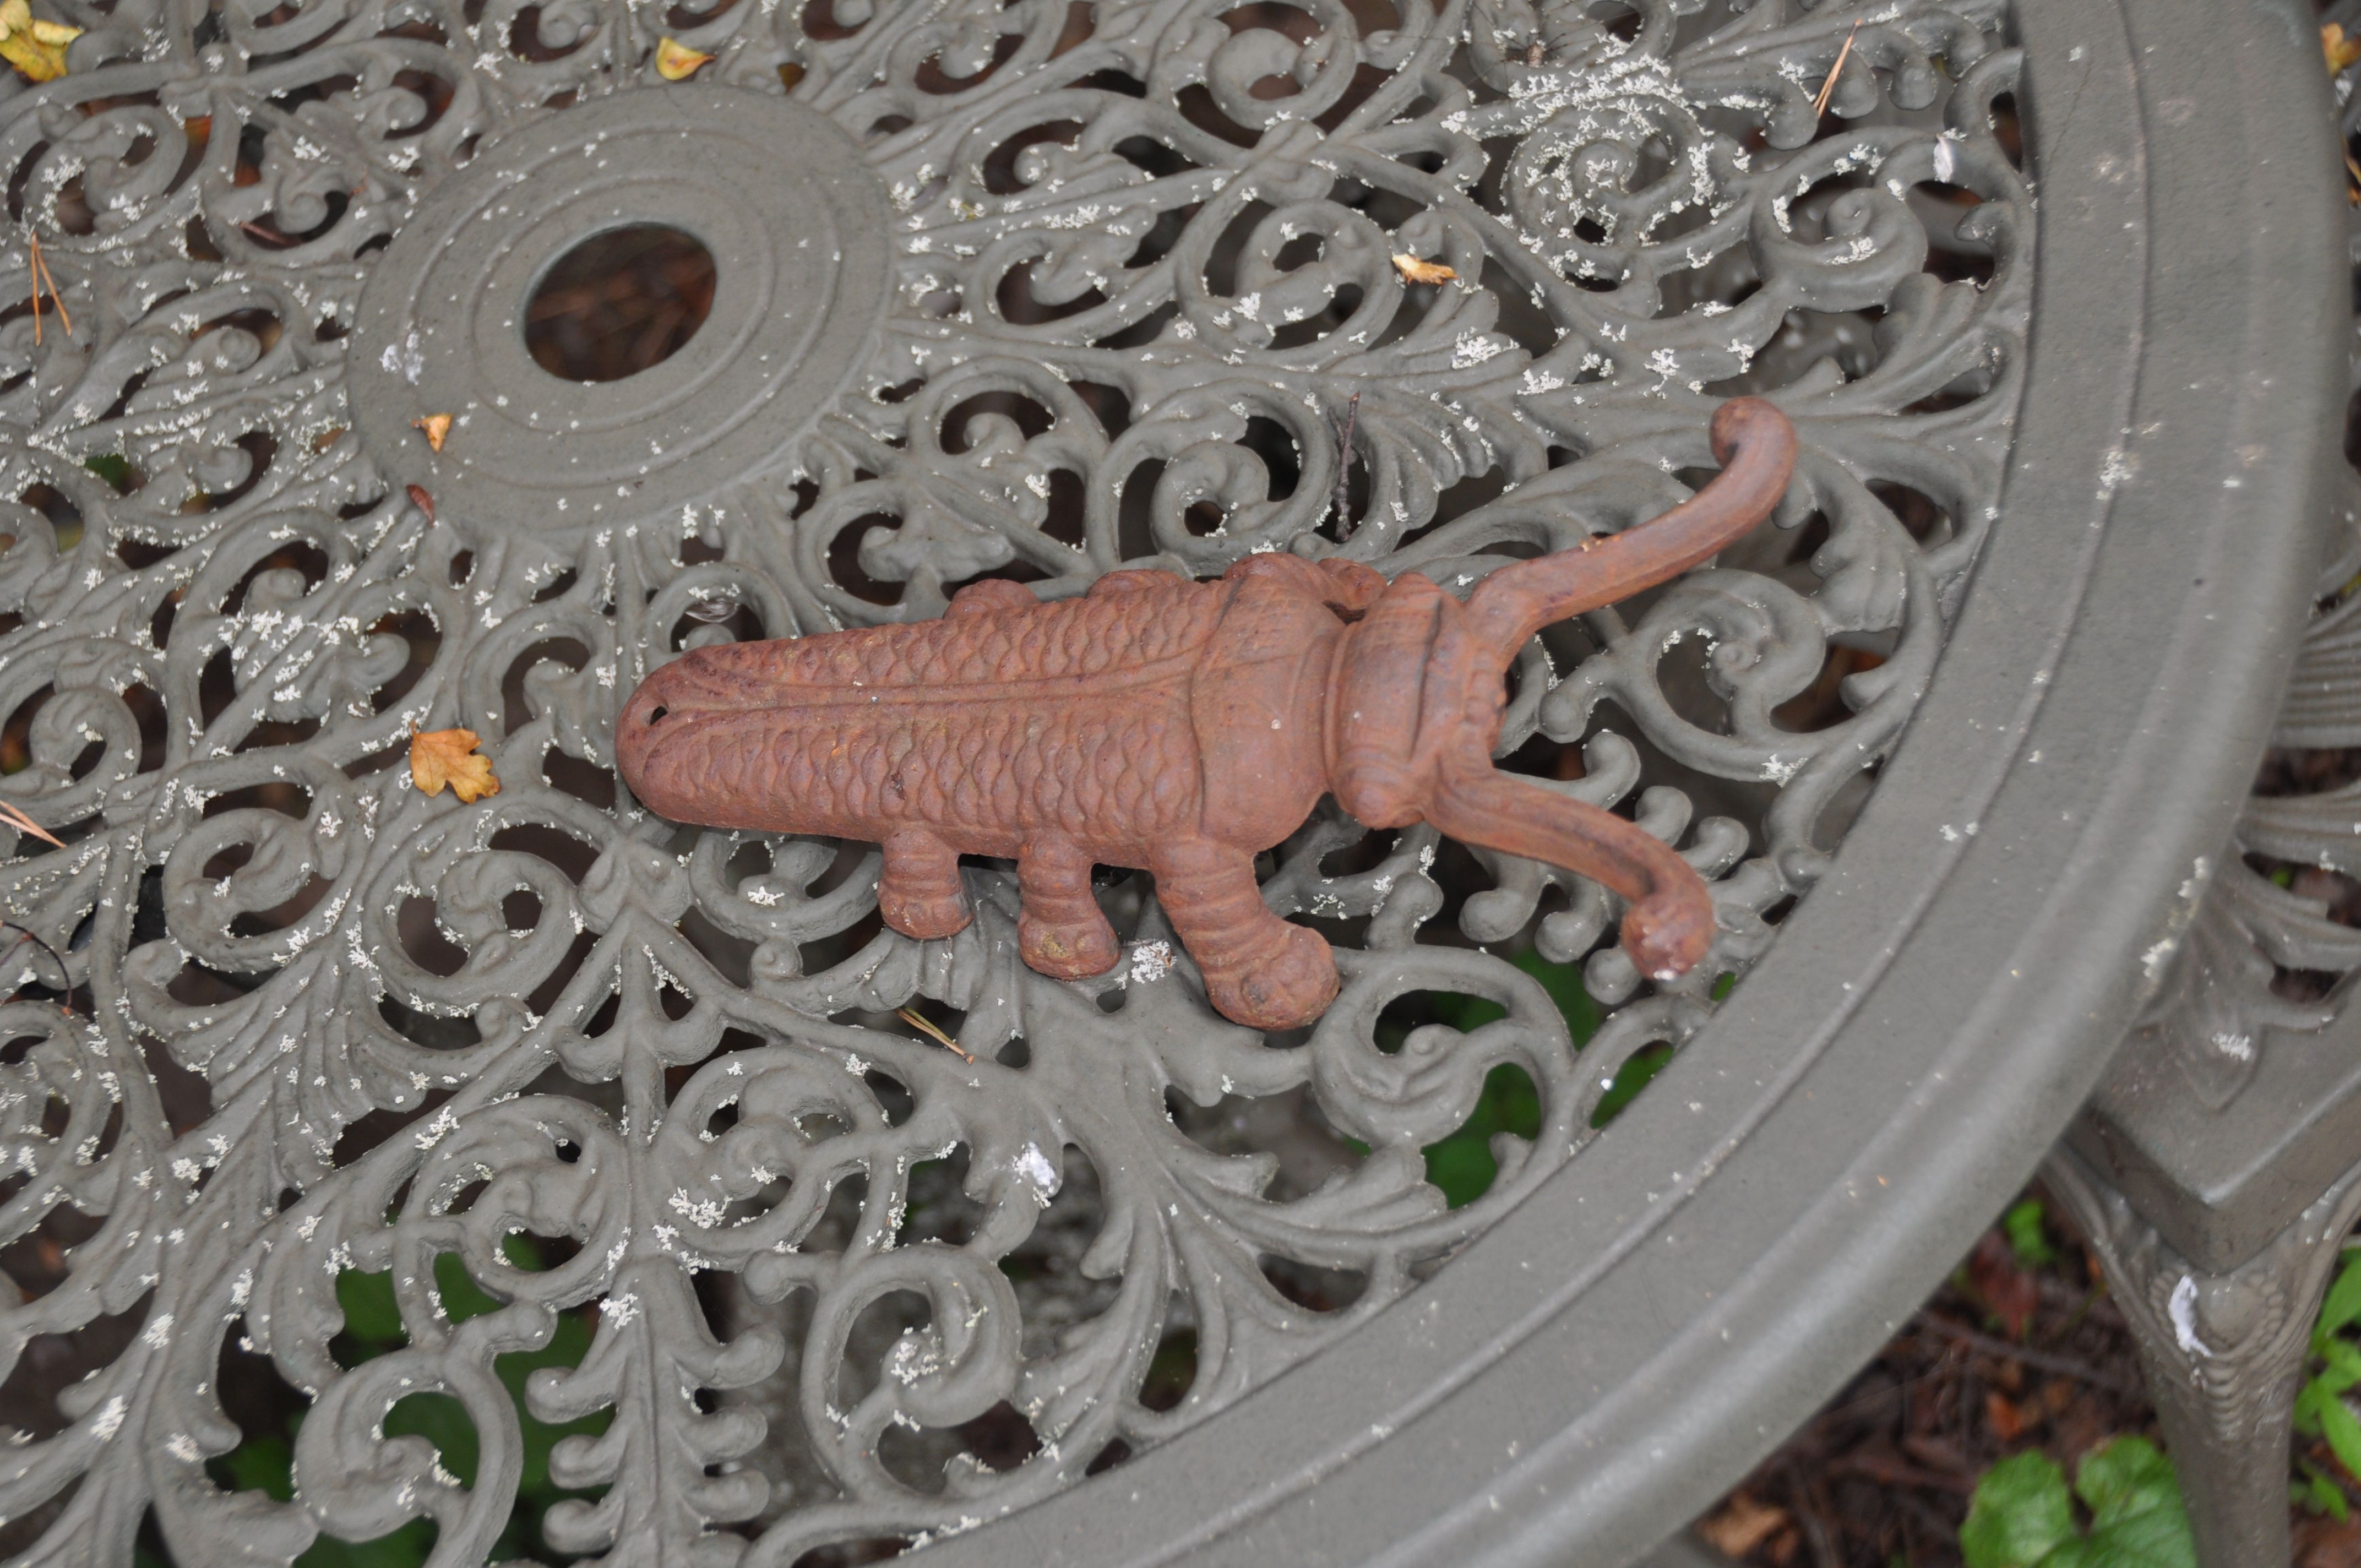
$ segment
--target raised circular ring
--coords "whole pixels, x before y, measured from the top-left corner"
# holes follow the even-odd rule
[[[442,517],[486,532],[608,527],[695,511],[719,489],[779,465],[868,354],[880,328],[888,276],[884,192],[850,140],[824,115],[775,98],[729,87],[663,86],[625,91],[531,124],[490,148],[428,198],[379,258],[362,298],[355,330],[354,415],[365,444],[395,485],[423,488]],[[585,384],[551,374],[526,351],[526,303],[555,262],[588,237],[635,225],[663,225],[694,236],[717,260],[713,302],[701,328],[670,357],[622,380]],[[417,425],[449,414],[449,434],[437,453]]]

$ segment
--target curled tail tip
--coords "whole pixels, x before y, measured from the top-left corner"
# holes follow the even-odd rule
[[[1667,889],[1633,905],[1627,913],[1620,931],[1625,952],[1649,979],[1667,981],[1686,973],[1706,958],[1713,939],[1716,924],[1710,896],[1702,885]]]
[[[1716,461],[1726,467],[1759,444],[1773,454],[1791,461],[1795,443],[1793,424],[1780,409],[1766,400],[1742,396],[1723,403],[1716,411],[1710,424],[1710,442]]]

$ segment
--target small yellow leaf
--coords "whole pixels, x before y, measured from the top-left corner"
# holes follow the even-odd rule
[[[34,83],[54,80],[66,74],[66,48],[82,30],[73,27],[36,19],[30,14],[28,0],[0,0],[0,56]]]
[[[426,795],[438,795],[446,783],[463,805],[499,792],[500,786],[489,758],[474,753],[480,738],[471,729],[458,728],[438,731],[412,733],[409,758],[414,784]]]
[[[2341,25],[2333,22],[2322,26],[2321,34],[2323,54],[2328,70],[2332,75],[2340,73],[2361,59],[2361,37],[2347,34]]]
[[[669,36],[660,41],[655,56],[658,74],[667,81],[678,82],[692,76],[698,69],[714,58],[710,54],[692,49]]]
[[[1391,260],[1397,270],[1405,280],[1413,283],[1438,284],[1455,280],[1458,276],[1455,269],[1447,265],[1425,261],[1405,253],[1392,256]]]
[[[424,433],[432,451],[439,454],[443,449],[455,418],[450,413],[438,413],[426,416],[412,422],[413,426]]]

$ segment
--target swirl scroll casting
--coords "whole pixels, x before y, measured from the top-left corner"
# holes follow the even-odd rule
[[[613,0],[57,0],[78,38],[64,78],[0,97],[10,215],[0,279],[24,278],[32,229],[74,325],[0,313],[0,795],[65,842],[19,838],[0,912],[21,927],[0,1036],[0,1266],[7,1269],[0,1544],[50,1563],[121,1564],[150,1527],[181,1566],[291,1561],[321,1533],[357,1541],[431,1519],[438,1564],[493,1554],[532,1465],[574,1494],[537,1521],[546,1548],[624,1561],[818,1564],[977,1526],[1202,1420],[1382,1310],[1587,1146],[1620,1065],[1686,1041],[1823,872],[1926,685],[1995,509],[2023,367],[2032,237],[2001,0],[1278,3],[840,0],[661,7]],[[1421,571],[1460,594],[1495,566],[1655,517],[1706,480],[1710,412],[1738,393],[1770,396],[1798,429],[1796,482],[1771,526],[1642,603],[1545,630],[1515,662],[1500,758],[1675,845],[1715,897],[1712,951],[1682,980],[1649,982],[1611,938],[1621,907],[1601,888],[1537,863],[1321,813],[1263,865],[1264,900],[1335,943],[1343,992],[1312,1030],[1268,1038],[1218,1019],[1139,875],[1101,889],[1126,959],[1098,981],[1053,981],[1018,961],[1012,873],[971,866],[973,926],[924,944],[879,926],[873,850],[673,826],[640,809],[611,772],[620,697],[684,648],[927,617],[985,574],[1065,597],[1122,565],[1213,576],[1257,551]],[[577,386],[534,367],[515,324],[539,267],[600,225],[645,219],[697,234],[718,259],[711,315],[676,356],[627,381]],[[1453,1208],[1420,1152],[1462,1125],[1504,1063],[1533,1087],[1539,1135],[1497,1137],[1498,1176]],[[261,1377],[302,1407],[291,1501],[229,1485],[244,1430],[231,1385]],[[410,731],[473,729],[503,786],[473,805],[418,794],[401,762]],[[1552,995],[1507,953],[1580,966],[1605,1020],[1579,1054]],[[389,1413],[431,1395],[461,1409],[476,1441],[469,1478]],[[588,1323],[588,1352],[523,1380],[524,1411],[571,1434],[539,1449],[500,1369]],[[390,1348],[354,1354],[361,1285],[391,1299]],[[1489,1001],[1490,1023],[1400,1025],[1435,993]],[[653,69],[664,36],[715,58],[678,88]],[[898,1022],[906,1007],[955,1036],[968,1060]]]

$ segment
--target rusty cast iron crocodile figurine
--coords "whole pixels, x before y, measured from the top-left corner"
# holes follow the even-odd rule
[[[1222,1014],[1269,1030],[1308,1023],[1335,997],[1339,978],[1326,940],[1266,908],[1255,880],[1254,857],[1299,828],[1324,791],[1372,828],[1429,822],[1458,840],[1554,864],[1598,881],[1628,901],[1621,943],[1644,973],[1672,979],[1705,956],[1715,922],[1706,885],[1672,849],[1625,819],[1494,769],[1507,666],[1539,628],[1656,585],[1709,557],[1764,520],[1786,489],[1795,454],[1792,426],[1769,402],[1741,398],[1718,410],[1710,432],[1721,475],[1672,512],[1609,537],[1492,572],[1464,604],[1416,572],[1391,581],[1353,561],[1256,554],[1208,583],[1148,569],[1110,572],[1081,598],[1043,603],[1018,584],[987,578],[958,593],[940,620],[695,650],[655,671],[637,688],[618,722],[621,775],[646,806],[679,822],[881,842],[880,912],[886,925],[917,939],[948,938],[972,919],[958,865],[961,854],[1015,858],[1021,891],[1021,956],[1043,974],[1075,979],[1108,970],[1120,948],[1092,892],[1094,863],[1145,868]]]

